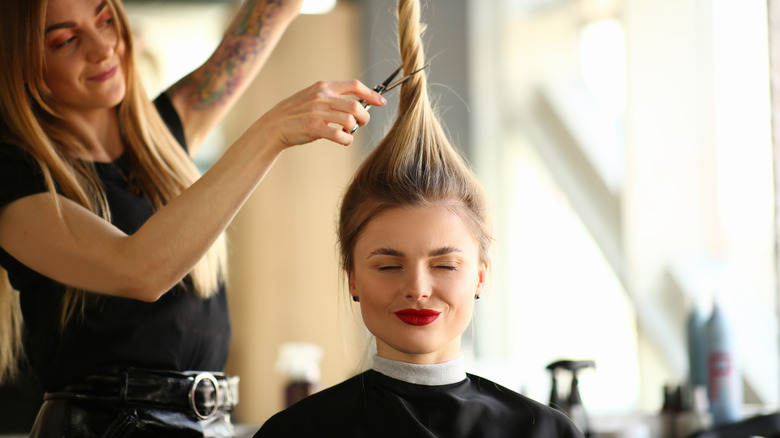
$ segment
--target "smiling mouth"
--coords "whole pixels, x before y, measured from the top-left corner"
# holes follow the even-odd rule
[[[429,309],[406,309],[395,312],[395,315],[403,322],[410,325],[419,326],[427,325],[432,323],[440,316],[441,312]]]
[[[109,79],[115,75],[117,71],[118,67],[116,65],[96,75],[89,77],[88,80],[93,81],[97,81],[101,82]]]

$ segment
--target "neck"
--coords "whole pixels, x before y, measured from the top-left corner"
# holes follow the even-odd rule
[[[63,114],[64,123],[69,130],[84,147],[82,155],[75,158],[101,162],[113,162],[123,153],[124,149],[120,134],[118,116],[116,107],[85,112],[69,112]]]
[[[461,344],[461,334],[442,347],[431,352],[421,353],[411,353],[399,350],[384,342],[381,338],[376,337],[376,351],[379,356],[397,361],[424,365],[427,364],[435,364],[447,362],[455,359],[461,356],[460,348]]]

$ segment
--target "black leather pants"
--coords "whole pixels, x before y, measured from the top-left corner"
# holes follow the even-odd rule
[[[237,402],[237,378],[229,378],[218,373],[178,373],[141,370],[126,371],[91,377],[54,392],[47,392],[30,435],[33,438],[107,437],[116,438],[155,437],[185,438],[220,437],[234,437],[235,433],[230,417],[230,412]]]

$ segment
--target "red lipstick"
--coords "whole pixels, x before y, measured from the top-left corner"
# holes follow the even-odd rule
[[[105,81],[111,78],[116,74],[118,67],[116,65],[100,73],[93,76],[86,78],[91,81],[96,81],[100,82]]]
[[[441,312],[429,309],[413,309],[406,309],[395,312],[395,315],[402,321],[407,324],[417,326],[421,326],[430,324],[438,318]]]

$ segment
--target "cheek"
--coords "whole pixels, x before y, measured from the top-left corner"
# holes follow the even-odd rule
[[[72,76],[72,69],[67,62],[63,62],[55,59],[56,60],[47,60],[45,70],[44,68],[43,76],[45,84],[57,95],[57,90],[62,89],[62,84],[66,83],[68,78]]]
[[[391,285],[377,279],[357,278],[355,284],[357,290],[360,296],[360,309],[364,320],[368,325],[372,321],[377,321],[384,317],[387,309],[392,303],[394,295],[390,289]]]
[[[392,295],[391,291],[392,285],[385,281],[374,278],[363,278],[356,281],[356,287],[360,294],[361,298],[361,302],[363,302],[370,307],[378,307],[385,306],[392,299]]]
[[[477,292],[478,281],[474,280],[470,277],[468,278],[453,278],[441,283],[440,288],[441,299],[445,300],[456,312],[459,318],[463,315],[471,315],[474,306],[475,296]]]

